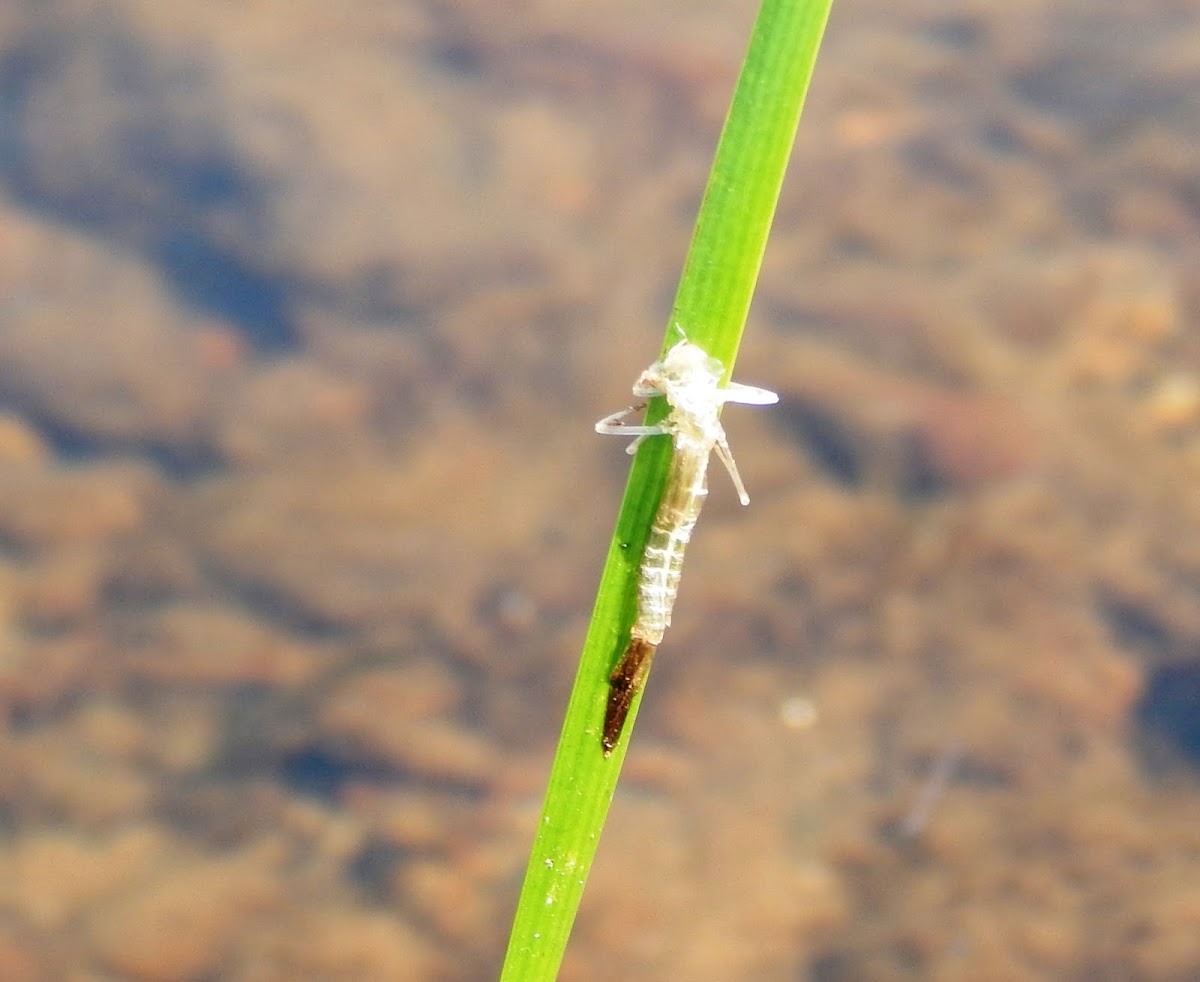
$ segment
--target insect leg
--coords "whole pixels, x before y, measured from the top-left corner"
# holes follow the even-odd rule
[[[620,421],[634,413],[642,411],[646,408],[647,403],[639,403],[609,415],[598,421],[595,425],[596,432],[608,435],[627,434],[636,427],[630,427]]]
[[[733,482],[741,503],[744,506],[749,504],[749,497],[736,466],[723,429],[718,425],[715,443],[715,448],[719,457],[726,468]]]
[[[645,409],[647,404],[641,403],[612,414],[598,421],[595,425],[595,432],[606,435],[628,435],[639,436],[656,435],[665,431],[659,426],[629,425],[621,422],[625,417]]]
[[[596,432],[606,435],[614,435],[633,436],[637,438],[626,448],[626,452],[631,455],[635,453],[643,440],[651,436],[664,435],[670,432],[667,428],[660,424],[650,425],[628,425],[620,421],[632,413],[640,411],[645,408],[645,404],[639,404],[613,414],[599,421],[595,425]]]

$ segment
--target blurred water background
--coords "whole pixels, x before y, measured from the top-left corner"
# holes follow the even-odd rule
[[[484,980],[495,976],[627,463],[618,443],[592,434],[657,350],[714,144],[754,13],[752,3],[252,0],[11,0],[0,8],[0,979],[94,982]],[[1200,7],[1186,0],[1017,0],[1013,3],[837,0],[737,370],[741,380],[781,391],[778,409],[728,415],[730,439],[755,502],[745,511],[717,477],[562,976],[564,980],[1192,980],[1200,976],[1200,195]]]

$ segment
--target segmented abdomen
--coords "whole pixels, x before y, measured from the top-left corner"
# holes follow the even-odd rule
[[[654,645],[659,645],[671,621],[671,613],[676,598],[684,560],[684,552],[695,523],[694,519],[687,523],[668,528],[652,527],[639,575],[638,616],[631,633]]]
[[[631,631],[632,636],[654,645],[659,644],[671,622],[671,614],[678,590],[686,549],[707,493],[705,478],[709,447],[693,446],[690,441],[681,441],[677,435],[675,452],[665,488],[648,538],[639,572],[638,603],[637,617]]]

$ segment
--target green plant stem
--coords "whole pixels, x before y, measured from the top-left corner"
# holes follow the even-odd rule
[[[563,726],[501,976],[502,982],[547,982],[556,978],[633,728],[640,697],[635,699],[620,741],[609,759],[601,754],[600,731],[609,689],[608,676],[627,642],[635,608],[638,565],[664,484],[671,452],[669,439],[645,440],[632,467]],[[763,0],[718,147],[662,350],[678,339],[677,324],[696,343],[732,370],[808,84],[832,0]],[[659,418],[666,410],[656,399],[648,418]]]

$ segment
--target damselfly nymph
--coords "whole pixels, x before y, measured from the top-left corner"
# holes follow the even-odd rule
[[[642,686],[652,658],[669,625],[683,566],[684,554],[707,493],[706,471],[714,448],[731,477],[743,506],[750,500],[737,469],[719,418],[722,405],[728,402],[765,406],[779,401],[775,392],[731,382],[722,389],[723,364],[686,338],[673,346],[665,355],[640,374],[631,391],[640,400],[662,395],[670,410],[660,422],[650,425],[627,425],[622,420],[646,407],[645,401],[604,418],[596,424],[597,433],[635,436],[627,450],[631,455],[645,439],[669,435],[674,446],[667,481],[651,527],[639,569],[637,610],[628,646],[612,674],[601,743],[605,757],[611,754],[622,732],[631,703]]]

